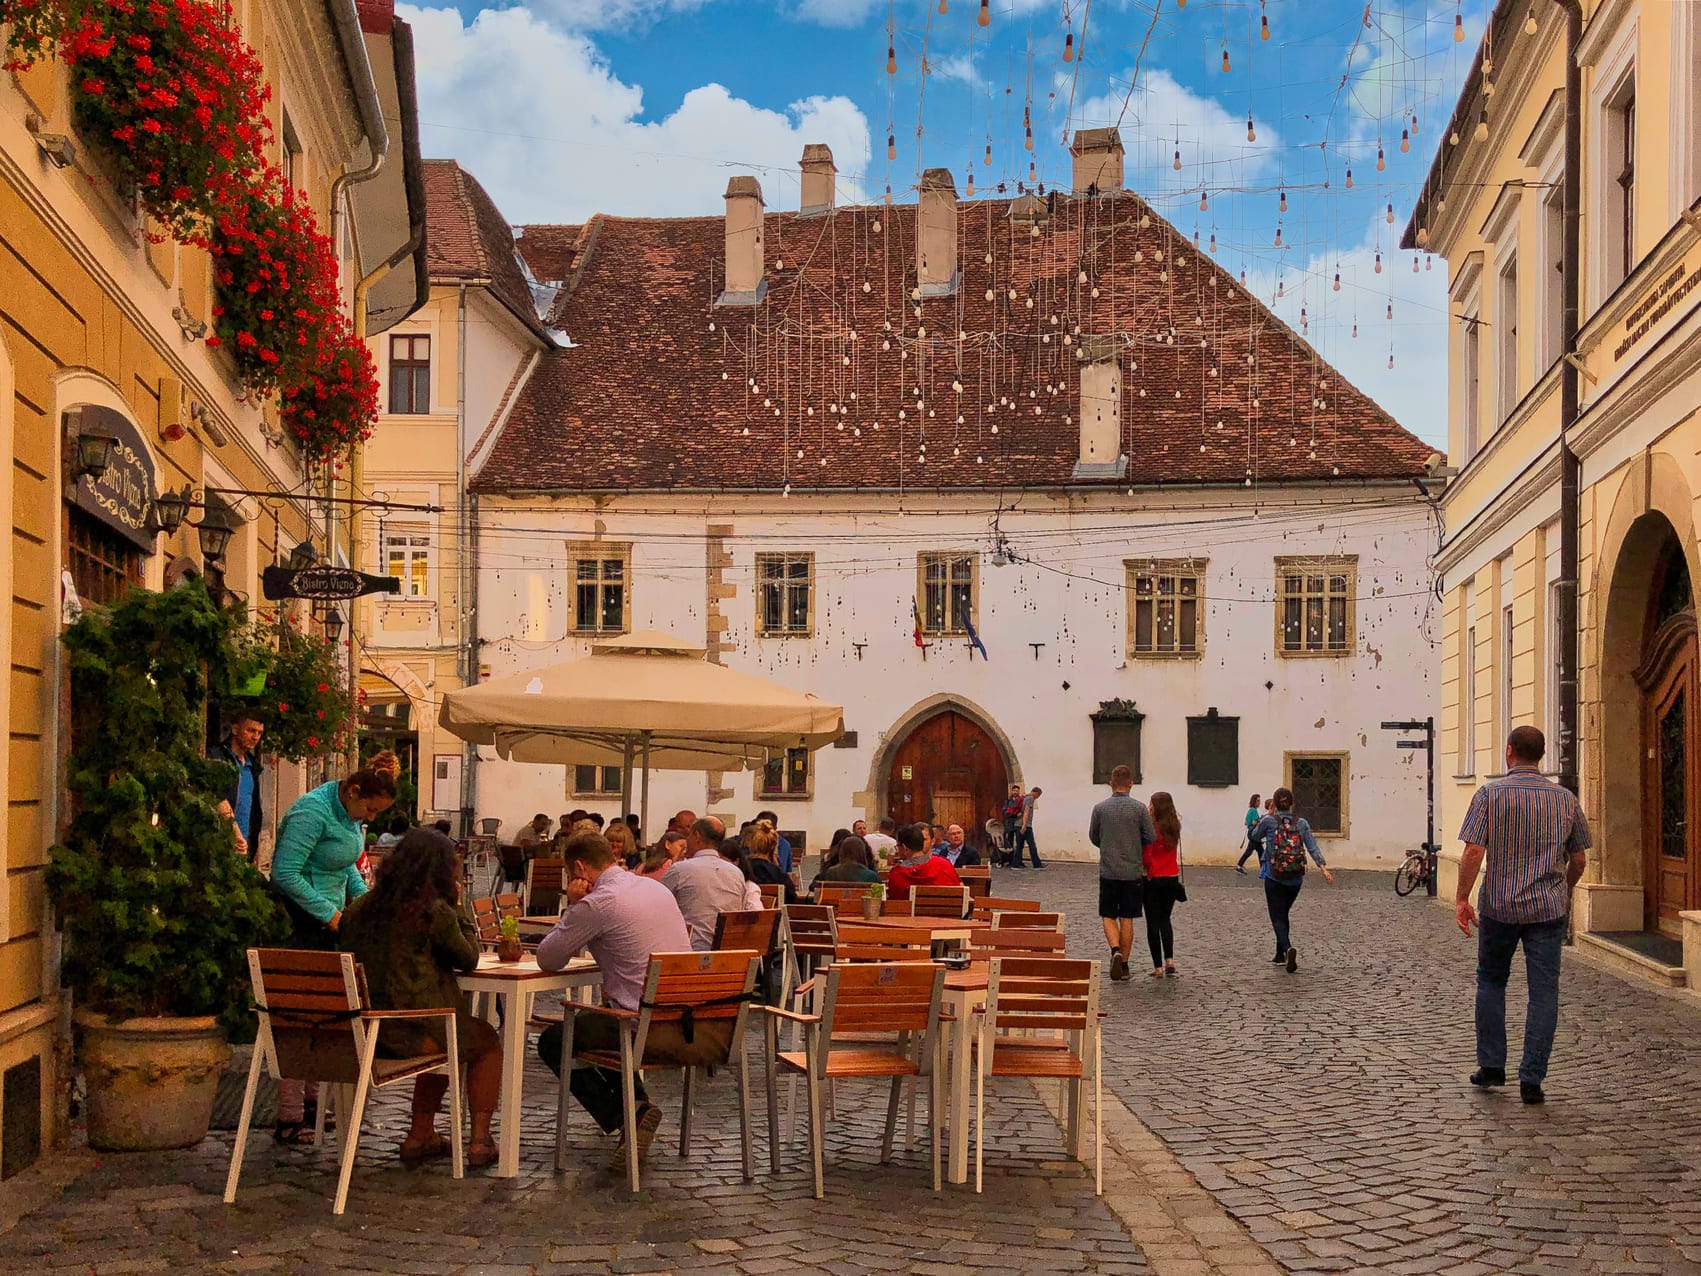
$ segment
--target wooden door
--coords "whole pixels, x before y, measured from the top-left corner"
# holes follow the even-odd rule
[[[1682,929],[1680,912],[1696,907],[1695,890],[1701,883],[1701,865],[1697,865],[1698,830],[1692,807],[1697,797],[1697,712],[1693,644],[1685,644],[1663,674],[1644,692],[1644,778],[1645,858],[1644,875],[1648,927],[1679,937]]]
[[[916,726],[893,750],[887,785],[886,813],[900,824],[923,821],[945,824],[958,823],[963,826],[970,844],[985,850],[984,822],[999,806],[1008,787],[1006,767],[995,740],[973,720],[954,711],[946,711]]]

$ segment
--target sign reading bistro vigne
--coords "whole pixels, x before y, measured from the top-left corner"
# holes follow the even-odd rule
[[[87,473],[76,480],[73,500],[78,508],[145,552],[153,552],[157,536],[147,528],[148,515],[155,492],[155,470],[152,458],[137,428],[121,413],[101,405],[83,404],[69,411],[81,417],[78,432],[104,432],[117,440],[106,468],[98,477]]]
[[[262,574],[262,591],[265,598],[272,600],[300,598],[324,601],[345,600],[373,593],[400,593],[401,580],[394,576],[376,576],[342,567],[325,565],[293,570],[278,566],[266,567]]]

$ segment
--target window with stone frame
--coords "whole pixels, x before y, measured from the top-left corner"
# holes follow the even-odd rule
[[[618,766],[574,765],[574,796],[619,796],[622,792],[622,768]]]
[[[765,636],[786,637],[808,636],[811,632],[814,606],[814,557],[812,553],[761,553],[756,555],[758,632]]]
[[[1135,657],[1198,656],[1204,648],[1204,591],[1205,561],[1185,558],[1181,560],[1132,560],[1127,563],[1129,653]]]
[[[978,590],[977,555],[970,553],[925,553],[919,556],[918,571],[920,579],[923,633],[931,635],[965,635],[975,619]]]
[[[790,748],[782,750],[770,750],[764,760],[759,792],[766,797],[807,797],[811,794],[812,774],[810,751],[806,748]]]
[[[387,528],[383,533],[384,556],[384,574],[397,577],[401,582],[401,598],[426,598],[431,596],[431,537],[425,528]]]
[[[630,611],[630,545],[605,542],[582,542],[568,545],[568,570],[572,609],[572,631],[581,635],[615,635],[628,632]]]
[[[1314,833],[1320,836],[1346,836],[1348,825],[1347,754],[1342,753],[1293,753],[1287,757],[1288,787],[1293,792],[1295,813],[1306,820]]]
[[[1294,657],[1348,655],[1355,642],[1356,556],[1333,556],[1312,558],[1277,558],[1277,654]]]

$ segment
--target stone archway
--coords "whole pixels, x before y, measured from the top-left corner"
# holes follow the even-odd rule
[[[938,815],[930,788],[936,780],[953,795],[943,822],[961,822],[977,846],[984,841],[982,826],[991,808],[1003,797],[1007,784],[1021,784],[1020,767],[1013,744],[989,713],[969,700],[948,693],[928,697],[899,717],[885,734],[872,759],[864,810],[871,822],[898,811],[910,819],[931,819]],[[924,788],[905,791],[894,788],[901,753],[925,735],[930,748],[937,746],[948,752],[954,741],[966,751],[962,758],[938,758],[942,775],[917,773],[914,780]],[[976,760],[973,755],[983,740],[998,756]]]

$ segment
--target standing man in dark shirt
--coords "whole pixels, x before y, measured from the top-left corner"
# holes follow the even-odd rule
[[[1473,921],[1479,925],[1479,958],[1475,1012],[1478,1070],[1469,1077],[1473,1086],[1504,1086],[1506,1053],[1505,995],[1513,954],[1521,942],[1525,953],[1529,999],[1519,1077],[1521,1097],[1527,1105],[1545,1102],[1543,1086],[1557,1024],[1561,956],[1572,889],[1583,873],[1591,841],[1589,827],[1577,796],[1541,775],[1539,765],[1545,753],[1544,733],[1531,725],[1513,729],[1506,744],[1507,774],[1484,784],[1473,796],[1459,838],[1467,845],[1460,862],[1456,898],[1457,922],[1468,937]],[[1481,871],[1483,881],[1477,908],[1472,907],[1471,891]]]
[[[1118,764],[1111,772],[1111,795],[1095,806],[1090,816],[1089,839],[1101,852],[1099,914],[1112,955],[1110,977],[1120,982],[1129,979],[1128,957],[1133,940],[1133,920],[1142,915],[1145,871],[1144,850],[1159,840],[1147,806],[1131,797],[1133,774],[1130,767]]]
[[[259,780],[263,769],[258,749],[264,730],[263,724],[244,710],[237,710],[232,715],[227,736],[210,752],[211,759],[228,763],[237,769],[236,777],[219,808],[221,814],[234,821],[237,850],[253,862],[259,851],[259,836],[264,822]]]

